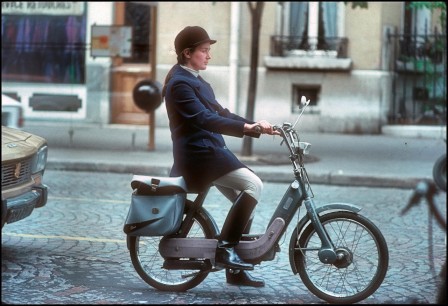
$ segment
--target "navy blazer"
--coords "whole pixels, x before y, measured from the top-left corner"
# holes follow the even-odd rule
[[[173,152],[174,162],[169,176],[183,176],[189,189],[196,192],[203,190],[216,179],[238,168],[246,167],[227,147],[222,134],[241,138],[245,135],[243,131],[245,123],[255,123],[232,113],[217,102],[212,87],[200,77],[196,77],[190,72],[185,70],[178,64],[171,69],[166,81],[164,90],[166,106],[173,145]],[[245,133],[252,137],[260,137],[259,133]]]

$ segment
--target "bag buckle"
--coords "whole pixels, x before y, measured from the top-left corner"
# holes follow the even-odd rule
[[[160,181],[159,179],[152,178],[151,181],[151,190],[152,192],[156,192],[157,188],[159,187]]]

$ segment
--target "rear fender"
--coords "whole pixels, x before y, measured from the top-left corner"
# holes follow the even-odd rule
[[[206,209],[202,207],[199,212],[199,214],[201,214],[204,219],[208,220],[210,228],[212,229],[214,233],[213,236],[217,237],[219,235],[220,231],[220,230],[216,222],[211,215]]]

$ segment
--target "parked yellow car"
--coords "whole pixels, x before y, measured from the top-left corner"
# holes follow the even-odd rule
[[[44,206],[47,202],[48,188],[43,182],[43,175],[46,167],[48,148],[46,139],[30,133],[16,129],[2,126],[2,147],[1,198],[2,202],[1,213],[1,221],[2,229],[5,223],[12,223],[23,219],[29,216],[35,208]]]

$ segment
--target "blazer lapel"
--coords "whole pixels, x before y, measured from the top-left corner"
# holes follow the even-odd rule
[[[196,77],[192,74],[179,66],[177,72],[184,78],[186,78],[195,91],[197,96],[204,106],[214,111],[219,109],[219,104],[216,102],[213,90],[210,84],[203,79],[200,75]]]
[[[215,98],[215,96],[212,88],[210,84],[206,82],[199,74],[198,79],[201,83],[199,90],[197,91],[197,95],[202,99],[200,100],[205,100],[211,109],[215,110],[219,109],[219,105]]]

